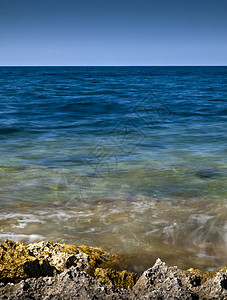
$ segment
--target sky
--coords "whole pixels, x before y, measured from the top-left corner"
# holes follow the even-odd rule
[[[179,65],[227,65],[227,0],[118,0],[0,0],[0,66],[36,65],[41,66],[47,65],[54,66],[77,66],[134,65],[162,66]]]

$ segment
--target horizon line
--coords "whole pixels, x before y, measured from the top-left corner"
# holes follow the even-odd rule
[[[0,67],[227,67],[227,65],[0,65]]]

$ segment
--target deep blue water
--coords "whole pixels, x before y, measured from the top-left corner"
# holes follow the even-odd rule
[[[191,249],[192,260],[182,262],[182,266],[190,265],[196,255],[205,257],[202,266],[206,266],[208,257],[214,257],[213,266],[222,264],[221,255],[225,256],[224,248],[227,242],[227,223],[223,215],[226,211],[226,153],[227,67],[0,67],[0,212],[2,216],[0,224],[1,241],[8,237],[27,241],[52,238],[68,242],[97,244],[97,236],[102,247],[107,248],[112,238],[117,246],[123,248],[122,253],[128,255],[129,244],[134,249],[136,243],[140,245],[138,252],[151,244],[154,239],[160,244],[171,245],[183,253],[189,246],[182,242],[186,231],[195,248]],[[211,242],[222,249],[217,254],[214,249],[209,251]],[[138,240],[142,233],[151,235],[151,240]],[[48,219],[53,211],[58,212],[57,221]],[[118,230],[126,224],[132,224],[124,233]],[[132,230],[136,237],[125,238]],[[97,216],[86,222],[88,215]],[[137,250],[130,250],[130,256],[135,254]],[[145,222],[136,223],[141,218]],[[148,253],[157,251],[151,248]],[[150,219],[152,210],[154,219]],[[150,212],[143,212],[146,207]]]

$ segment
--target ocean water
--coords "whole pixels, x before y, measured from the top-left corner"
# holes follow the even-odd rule
[[[49,240],[79,245],[84,244],[101,247],[105,250],[124,256],[129,269],[139,272],[152,265],[157,257],[182,268],[195,267],[205,270],[226,266],[227,248],[226,137],[227,67],[0,67],[0,242],[7,238],[27,243],[42,240]]]

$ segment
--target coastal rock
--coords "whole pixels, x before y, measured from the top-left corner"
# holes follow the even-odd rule
[[[51,276],[55,275],[55,268],[51,266],[47,260],[43,259],[44,260],[39,260],[34,256],[29,251],[22,243],[18,242],[14,242],[7,240],[0,246],[0,281],[4,283],[11,282],[18,282],[23,279],[29,278],[30,277]]]
[[[199,270],[189,269],[191,271],[184,271],[179,269],[175,266],[169,267],[158,258],[153,267],[145,271],[139,279],[133,288],[133,290],[138,297],[142,297],[142,299],[155,299],[159,300],[163,299],[189,299],[193,300],[202,299],[212,299],[216,300],[220,299],[225,300],[227,299],[227,278],[226,267],[218,271],[212,271],[203,273]]]
[[[38,300],[42,299],[49,300],[49,299],[53,300],[72,300],[79,299],[77,300],[96,299],[134,299],[134,296],[132,292],[128,290],[126,290],[112,286],[106,286],[93,278],[86,273],[77,269],[73,267],[69,269],[54,277],[41,277],[37,279],[31,278],[21,282],[14,285],[9,285],[9,284],[2,288],[0,288],[0,299],[17,300],[22,300],[31,299]]]
[[[56,243],[48,242],[41,242],[37,243],[28,244],[27,248],[30,253],[40,261],[46,260],[55,269],[57,273],[62,272],[66,269],[70,268],[72,266],[77,267],[81,270],[88,271],[89,265],[90,257],[86,254],[78,249],[78,247],[74,246]]]
[[[169,267],[163,262],[158,258],[154,266],[143,273],[136,284],[133,289],[135,293],[141,296],[144,296],[144,299],[183,299],[187,300],[196,299],[196,295],[189,289],[193,285],[189,279],[190,275],[185,273],[185,272],[180,270],[176,267]]]
[[[135,283],[138,278],[137,274],[125,271],[121,272],[115,271],[123,265],[123,260],[119,256],[114,254],[112,255],[98,248],[83,246],[77,247],[77,246],[54,243],[48,241],[44,241],[30,244],[26,246],[23,243],[6,240],[0,247],[0,282],[6,283],[11,282],[16,283],[23,279],[31,277],[52,276],[58,274],[71,267],[74,267],[81,271],[84,271],[91,276],[99,278],[103,282],[108,282],[108,283],[126,288],[135,284]],[[109,271],[101,271],[107,269]]]
[[[76,246],[47,242],[42,242],[25,245],[19,242],[15,242],[7,240],[0,246],[0,299],[18,300],[33,299],[37,300],[44,299],[128,299],[136,300],[141,299],[165,300],[166,299],[184,299],[188,300],[205,299],[227,300],[227,266],[219,271],[210,271],[204,273],[197,269],[190,269],[186,271],[181,270],[174,266],[168,266],[158,258],[154,266],[145,271],[140,277],[135,273],[131,273],[124,270],[120,270],[121,265],[124,261],[117,255],[111,255],[101,249],[85,246],[76,247]]]
[[[222,300],[226,300],[227,298],[227,273],[220,273],[218,272],[214,278],[208,279],[207,280],[200,288],[198,292],[200,296],[201,299],[207,299]]]
[[[139,275],[135,273],[131,273],[124,270],[125,271],[118,271],[111,269],[96,268],[95,270],[94,277],[99,280],[104,284],[108,285],[112,285],[126,289],[130,287],[133,287],[137,281],[139,277]]]
[[[223,273],[227,272],[227,267],[225,267],[221,269],[217,271],[217,270],[205,272],[200,271],[202,270],[191,268],[186,271],[190,271],[189,272],[200,276],[201,280],[200,283],[201,285],[205,283],[208,279],[214,278],[217,274],[218,273]]]
[[[111,269],[121,270],[124,266],[124,259],[122,258],[118,255],[114,254],[110,255],[110,254],[104,251],[99,248],[84,246],[85,245],[78,247],[80,251],[88,255],[89,259],[89,266],[87,272],[89,275],[94,276],[96,268]]]

